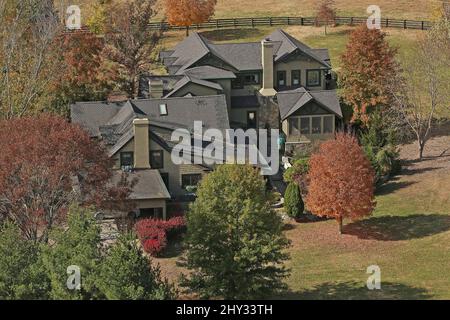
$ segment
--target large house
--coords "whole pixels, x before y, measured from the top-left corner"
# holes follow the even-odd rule
[[[277,30],[260,42],[216,44],[212,43],[198,33],[193,33],[172,50],[160,52],[160,57],[169,75],[153,75],[143,76],[140,82],[139,99],[113,103],[105,102],[80,102],[71,106],[72,121],[85,127],[93,138],[101,139],[108,146],[110,155],[115,161],[117,170],[127,170],[140,179],[132,195],[141,213],[166,218],[166,201],[172,199],[180,200],[189,194],[187,187],[196,184],[212,167],[201,164],[194,165],[188,164],[175,165],[171,160],[171,151],[174,145],[171,141],[171,134],[175,129],[184,128],[193,133],[194,121],[202,121],[204,127],[225,130],[229,129],[270,128],[283,130],[287,138],[287,148],[294,149],[317,139],[330,138],[342,121],[342,113],[336,91],[332,89],[331,63],[327,49],[312,49],[281,30]]]

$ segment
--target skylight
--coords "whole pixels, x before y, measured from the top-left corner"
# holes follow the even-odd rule
[[[167,104],[161,104],[159,105],[160,115],[162,116],[166,116],[168,115]]]

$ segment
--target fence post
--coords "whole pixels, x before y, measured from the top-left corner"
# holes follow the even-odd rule
[[[407,20],[404,20],[404,29],[407,29]]]
[[[272,26],[273,22],[272,21],[272,17],[269,17],[269,25]]]
[[[219,21],[220,20],[216,19],[216,29],[220,28],[219,27]]]
[[[350,26],[353,26],[353,17],[351,17],[350,20]]]
[[[424,21],[421,21],[421,29],[424,30]]]
[[[233,19],[234,28],[238,27],[236,26],[237,24],[236,18]]]
[[[287,24],[290,25],[290,17],[288,17],[287,20]]]
[[[254,27],[254,18],[251,18],[251,25],[253,29]]]
[[[389,27],[389,18],[386,18],[386,27]]]
[[[304,18],[302,17],[301,16],[300,21],[301,26],[305,25],[304,24]]]

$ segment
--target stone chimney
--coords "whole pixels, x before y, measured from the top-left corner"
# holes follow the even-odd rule
[[[149,83],[149,98],[152,98],[159,99],[163,97],[163,81],[161,80],[150,80]]]
[[[262,88],[260,91],[261,95],[266,96],[275,96],[277,92],[275,91],[274,86],[274,55],[273,42],[270,41],[270,39],[266,39],[261,42],[262,48],[262,56],[263,78],[263,83]]]
[[[149,125],[150,123],[148,119],[136,119],[133,121],[134,131],[134,169],[150,169],[150,164],[149,157],[150,159],[149,142],[150,144],[149,137]]]

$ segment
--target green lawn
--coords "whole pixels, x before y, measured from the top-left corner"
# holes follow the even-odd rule
[[[284,298],[307,299],[421,299],[425,298],[442,299],[450,299],[450,154],[420,163],[414,165],[401,176],[394,179],[379,190],[377,198],[377,208],[372,217],[358,222],[347,222],[343,236],[336,235],[337,227],[334,221],[296,225],[286,233],[293,241],[290,265],[293,273],[288,281],[291,292]],[[366,287],[367,277],[366,268],[371,265],[377,265],[381,268],[382,290],[369,291]],[[443,147],[437,147],[433,156],[439,155],[450,141],[450,137],[441,138]]]
[[[286,225],[286,234],[293,244],[289,251],[291,258],[287,265],[291,270],[291,275],[287,280],[289,291],[276,299],[450,299],[450,149],[443,156],[439,156],[450,144],[450,135],[431,140],[426,152],[429,159],[421,163],[410,163],[403,171],[401,175],[393,179],[378,191],[377,200],[377,208],[371,217],[357,222],[346,221],[344,228],[344,235],[338,236],[337,224],[333,220],[313,223],[292,223]],[[164,275],[173,281],[177,280],[180,273],[187,271],[176,265],[182,253],[178,247],[163,258],[155,259],[161,266]],[[365,272],[370,265],[378,265],[381,269],[381,290],[369,291],[365,285],[369,275]],[[402,159],[410,159],[415,153],[415,147],[410,145],[402,149],[407,151],[407,155],[402,155]],[[194,297],[186,295],[187,300]]]

